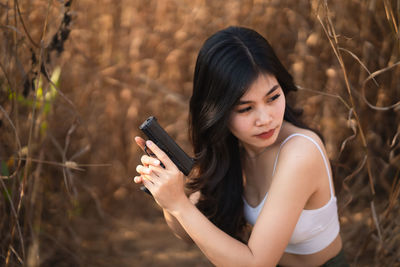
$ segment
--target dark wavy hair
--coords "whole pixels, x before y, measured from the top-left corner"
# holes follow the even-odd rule
[[[193,145],[196,162],[196,170],[186,185],[190,193],[200,190],[201,196],[196,206],[218,227],[228,234],[240,240],[243,228],[246,224],[243,213],[243,182],[240,152],[238,139],[228,130],[228,122],[232,109],[250,86],[261,74],[270,74],[275,76],[285,95],[292,91],[297,90],[292,77],[281,63],[267,40],[255,31],[247,28],[232,26],[217,32],[205,41],[198,55],[195,68],[192,96],[190,100],[189,133]],[[298,120],[298,114],[286,104],[284,116],[284,120],[288,121],[299,127],[308,128]]]

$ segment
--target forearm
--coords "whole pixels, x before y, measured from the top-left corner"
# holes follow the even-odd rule
[[[255,266],[255,258],[248,246],[233,238],[218,228],[213,224],[189,201],[185,201],[179,209],[180,210],[172,213],[192,239],[211,262],[217,266]]]
[[[169,227],[177,237],[188,243],[193,243],[193,241],[189,235],[187,234],[185,230],[174,216],[165,209],[163,209],[164,217],[166,222]],[[200,192],[198,191],[193,193],[189,196],[189,200],[195,205],[200,197]]]
[[[164,217],[166,222],[169,227],[177,237],[188,243],[192,243],[193,241],[190,237],[186,232],[185,230],[180,224],[176,218],[167,211],[164,209],[163,208]]]

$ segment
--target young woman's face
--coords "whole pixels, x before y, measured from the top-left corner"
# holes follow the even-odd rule
[[[255,81],[241,98],[238,103],[231,112],[229,123],[229,130],[239,139],[246,150],[252,156],[256,155],[266,147],[274,143],[276,140],[283,122],[285,107],[285,95],[274,75],[267,74],[261,74]]]

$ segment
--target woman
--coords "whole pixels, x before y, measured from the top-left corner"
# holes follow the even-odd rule
[[[295,112],[286,104],[285,96],[296,88],[290,75],[280,62],[268,42],[255,31],[241,27],[230,27],[214,34],[205,42],[199,53],[195,68],[193,94],[190,101],[190,133],[195,153],[196,165],[192,177],[185,182],[184,176],[167,156],[154,143],[147,141],[147,145],[159,159],[144,155],[141,159],[142,165],[137,166],[138,176],[133,180],[137,183],[142,183],[150,190],[156,201],[163,209],[166,220],[171,229],[181,238],[194,241],[211,262],[219,266],[323,266],[346,266],[342,250],[336,200],[331,174],[331,170],[324,146],[319,136],[299,122]],[[145,142],[141,137],[135,137],[137,144],[144,149]],[[248,224],[252,225],[251,233],[245,238]],[[187,195],[184,191],[185,187],[190,190]],[[164,164],[166,168],[160,167],[160,161]]]

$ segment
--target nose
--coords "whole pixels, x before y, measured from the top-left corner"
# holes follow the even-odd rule
[[[270,124],[272,120],[272,117],[270,113],[271,112],[266,109],[262,109],[257,112],[255,123],[256,126],[261,126]]]

